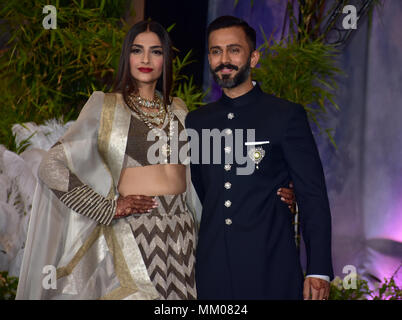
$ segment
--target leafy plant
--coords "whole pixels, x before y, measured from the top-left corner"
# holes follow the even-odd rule
[[[305,108],[309,116],[319,128],[321,132],[326,132],[334,146],[336,146],[329,129],[323,129],[320,124],[319,117],[327,113],[327,103],[329,102],[338,110],[338,106],[334,101],[334,94],[337,87],[336,77],[343,72],[335,64],[337,51],[332,46],[325,44],[318,40],[306,42],[289,41],[287,44],[285,41],[275,42],[270,45],[268,40],[267,39],[260,49],[262,54],[260,60],[260,67],[253,69],[253,78],[260,83],[262,90],[278,97],[283,98],[296,103],[302,104]]]
[[[374,294],[371,294],[371,298],[374,300],[402,300],[402,288],[401,288],[396,284],[394,279],[393,278],[389,279],[384,278],[384,282],[383,283]]]
[[[191,75],[190,77],[184,73],[185,67],[197,61],[191,59],[192,53],[191,49],[181,60],[178,54],[173,61],[173,82],[172,95],[179,97],[185,102],[187,106],[190,111],[194,110],[198,106],[204,105],[206,104],[203,100],[208,92],[204,92],[193,83],[193,76]]]
[[[190,111],[194,110],[199,106],[201,106],[207,104],[203,101],[204,97],[208,94],[208,91],[204,92],[199,88],[195,85],[193,83],[193,76],[191,76],[188,81],[183,82],[178,84],[175,92],[174,95],[175,96],[182,98],[185,103]]]
[[[186,73],[186,67],[192,64],[198,62],[192,58],[193,53],[191,49],[183,56],[185,57],[180,58],[180,50],[174,46],[173,49],[176,53],[176,56],[174,57],[172,66],[173,68],[173,83],[171,91],[171,95],[181,98],[185,103],[190,112],[195,109],[199,106],[207,104],[203,100],[208,92],[202,92],[204,91],[193,83],[193,76],[188,76]],[[167,31],[170,32],[176,25],[175,23],[167,28]]]
[[[16,295],[18,283],[18,278],[16,277],[9,276],[7,271],[4,271],[0,272],[0,300],[14,300]]]
[[[331,284],[329,300],[366,300],[366,297],[370,295],[370,289],[367,281],[363,279],[359,276],[357,276],[356,283],[356,289],[349,288],[351,289],[345,289],[341,278],[337,277],[331,282]]]
[[[379,279],[372,275],[367,275],[376,281],[376,284],[373,289],[370,289],[368,282],[359,275],[357,275],[356,284],[356,288],[350,288],[346,289],[343,285],[343,281],[337,276],[331,283],[330,299],[335,300],[402,300],[402,289],[397,285],[395,281],[395,277],[398,273],[402,265],[402,263],[388,280],[386,277],[383,282]]]
[[[346,75],[337,65],[337,57],[341,51],[336,47],[345,44],[352,31],[349,31],[332,44],[327,41],[333,31],[339,31],[338,25],[343,15],[342,8],[348,4],[346,0],[330,2],[326,0],[288,0],[280,38],[277,42],[271,37],[268,41],[262,29],[265,41],[261,48],[262,56],[260,60],[260,68],[254,69],[254,79],[260,82],[263,90],[277,96],[303,105],[309,117],[317,126],[320,132],[326,134],[334,147],[336,147],[330,128],[323,128],[320,120],[324,119],[330,108],[340,110],[334,99],[338,87],[337,82],[339,77]],[[367,0],[361,2],[361,7],[359,12],[360,20],[367,12],[371,18],[373,8],[382,4],[381,0]]]
[[[176,56],[173,62],[173,86],[172,91],[175,91],[175,87],[179,82],[184,80],[188,80],[188,76],[187,75],[183,73],[185,67],[195,62],[195,60],[191,60],[192,50],[189,50],[189,51],[181,60],[178,54]],[[174,48],[176,50],[175,51],[179,52],[179,50]]]
[[[331,283],[330,297],[328,298],[331,300],[402,300],[402,289],[395,283],[394,276],[388,279],[384,278],[383,282],[380,281],[378,285],[374,289],[370,289],[368,281],[364,279],[360,276],[358,276],[356,282],[356,288],[352,289],[346,289],[343,287],[342,280],[337,276]]]
[[[91,93],[96,90],[109,91],[118,65],[123,39],[129,27],[119,18],[127,0],[113,1],[107,0],[57,1],[57,29],[45,30],[42,25],[42,8],[47,4],[47,0],[30,1],[11,0],[0,6],[0,14],[5,20],[4,26],[10,31],[10,37],[4,50],[0,52],[0,86],[6,88],[0,97],[1,112],[0,121],[0,143],[15,152],[24,151],[16,146],[11,130],[12,124],[32,121],[39,124],[53,117],[67,121],[76,119],[83,105]],[[190,51],[182,59],[177,55],[173,63],[174,71],[174,85],[172,94],[181,97],[191,110],[202,103],[205,94],[193,84],[193,80],[184,73],[184,68],[193,62]]]
[[[3,27],[9,29],[10,37],[0,56],[0,85],[5,89],[0,97],[1,112],[0,123],[0,140],[7,148],[15,150],[11,128],[14,123],[33,121],[39,124],[50,118],[62,118],[66,121],[76,118],[83,104],[93,90],[108,90],[118,63],[120,48],[127,27],[119,21],[117,7],[124,8],[125,0],[113,1],[98,0],[86,1],[57,1],[57,29],[45,30],[42,25],[42,9],[49,2],[45,0],[30,1],[11,0],[1,5],[0,14],[5,20]]]

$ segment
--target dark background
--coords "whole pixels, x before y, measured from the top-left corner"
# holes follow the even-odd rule
[[[173,42],[174,47],[181,51],[176,54],[182,59],[191,48],[193,51],[192,58],[196,60],[196,63],[193,63],[185,68],[185,73],[194,76],[194,81],[197,86],[202,86],[203,81],[204,63],[204,56],[206,53],[206,28],[208,8],[208,1],[170,0],[147,0],[145,3],[145,10],[144,15],[145,19],[151,19],[161,23],[166,29],[175,23],[175,27],[170,31],[170,35]]]

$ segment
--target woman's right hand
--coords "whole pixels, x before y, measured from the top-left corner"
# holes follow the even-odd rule
[[[124,197],[120,195],[117,200],[117,204],[115,218],[125,217],[131,214],[142,213],[148,213],[153,209],[157,207],[157,203],[154,199],[154,197],[142,195],[129,195]]]

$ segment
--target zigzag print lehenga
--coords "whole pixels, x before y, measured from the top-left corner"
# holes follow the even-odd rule
[[[187,212],[185,202],[185,193],[176,195],[166,195],[155,198],[159,205],[150,213],[131,216],[127,218],[131,226],[151,280],[162,299],[196,299],[196,292],[194,268],[195,260],[195,232],[194,223],[189,212]],[[147,135],[148,127],[133,114],[128,136],[132,138],[128,140],[123,168],[147,165],[146,152],[153,142],[147,141],[142,141],[139,146],[139,137]],[[178,128],[174,128],[180,132],[184,129],[180,122],[175,118]],[[179,141],[179,150],[184,143]],[[167,132],[166,122],[163,129]]]
[[[153,210],[150,214],[131,216],[127,218],[131,226],[139,247],[149,275],[156,289],[160,294],[162,299],[176,300],[177,299],[196,299],[196,293],[194,267],[195,259],[195,246],[194,223],[189,213],[185,211],[185,203],[183,194],[177,195],[160,196],[155,198],[158,203],[158,207]]]

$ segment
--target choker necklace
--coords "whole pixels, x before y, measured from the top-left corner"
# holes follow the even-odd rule
[[[156,112],[150,112],[144,111],[140,108],[144,106],[137,101],[139,101],[138,96],[130,95],[129,94],[128,99],[130,109],[134,111],[145,123],[149,122],[157,126],[161,125],[164,121],[166,115],[166,111],[162,102],[160,100],[158,106],[158,111]],[[152,108],[155,109],[155,107]]]
[[[151,100],[146,99],[141,97],[142,96],[137,95],[132,98],[134,98],[136,103],[141,106],[147,108],[159,109],[161,105],[163,105],[160,98],[156,92],[154,94],[154,98]]]

